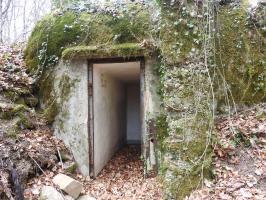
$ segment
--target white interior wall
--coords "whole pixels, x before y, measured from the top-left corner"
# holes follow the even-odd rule
[[[126,106],[125,101],[126,100],[124,84],[115,77],[111,75],[107,72],[104,64],[94,65],[93,74],[94,115],[94,163],[95,175],[97,175],[111,158],[114,154],[121,146],[125,141],[126,121],[125,110]]]
[[[141,141],[141,137],[140,110],[140,84],[134,83],[127,85],[127,143],[129,144],[133,144],[140,143]]]
[[[140,68],[139,62],[131,62],[127,63],[119,63],[97,64],[93,64],[93,90],[94,112],[94,171],[96,176],[116,152],[120,147],[126,143],[127,136],[126,132],[127,132],[127,92],[126,88],[127,84],[134,83],[139,80]],[[137,131],[132,128],[137,125],[138,114],[131,109],[130,112],[129,118],[134,121],[134,125],[132,125],[130,129],[132,133]],[[136,107],[139,103],[133,98],[137,97],[138,92],[132,85],[133,92],[129,99]]]

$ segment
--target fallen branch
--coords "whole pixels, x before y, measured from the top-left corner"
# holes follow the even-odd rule
[[[60,161],[63,171],[64,169],[64,167],[61,155],[58,147],[57,146],[57,150]]]
[[[45,176],[46,175],[44,171],[34,158],[33,158],[29,155],[28,155],[34,162],[42,172]]]

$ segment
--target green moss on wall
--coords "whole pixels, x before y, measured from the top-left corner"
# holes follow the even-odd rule
[[[201,44],[201,34],[199,28],[199,22],[196,17],[192,16],[191,15],[193,7],[188,4],[181,7],[176,10],[174,6],[168,7],[162,9],[162,15],[160,36],[162,40],[160,47],[161,53],[165,61],[169,64],[176,64],[184,62],[191,54],[195,53],[195,50],[199,48]]]
[[[46,107],[43,112],[43,116],[44,116],[48,123],[52,123],[59,112],[62,112],[62,106],[70,97],[71,92],[73,92],[73,89],[77,80],[78,79],[71,79],[67,74],[63,74],[59,79],[59,80],[55,80],[55,77],[53,77],[52,72],[48,77],[44,84],[41,84],[46,87],[42,88],[46,91],[51,91],[48,93],[44,93],[43,99],[44,97],[46,101]],[[56,92],[53,86],[55,82],[56,81],[58,81],[58,87]],[[68,113],[64,112],[65,119],[68,115]]]
[[[187,4],[165,0],[159,0],[159,4],[161,8],[160,46],[162,63],[159,68],[161,87],[160,92],[167,116],[168,132],[167,137],[160,141],[163,154],[162,170],[165,182],[166,198],[181,199],[188,195],[192,189],[196,188],[201,181],[199,168],[203,169],[205,175],[210,173],[212,133],[216,105],[220,111],[225,109],[221,105],[235,104],[253,104],[258,102],[265,101],[266,83],[265,77],[266,73],[265,22],[265,8],[258,8],[253,16],[247,13],[246,5],[244,3],[240,6],[234,5],[224,5],[219,8],[212,21],[206,24],[205,20],[208,13],[204,12],[205,7],[196,6],[189,1]],[[204,32],[208,26],[213,32],[208,35]],[[208,53],[207,59],[203,51]],[[198,11],[196,16],[194,10]]]
[[[166,116],[162,114],[161,115],[157,117],[156,122],[156,135],[160,151],[162,151],[159,153],[163,153],[166,148],[167,148],[164,143],[164,141],[168,136],[168,125],[166,120]]]
[[[161,173],[164,181],[165,199],[181,199],[190,194],[191,191],[201,184],[203,180],[201,174],[208,175],[211,167],[211,128],[213,124],[213,120],[212,109],[210,108],[211,96],[210,84],[203,60],[203,42],[202,27],[204,27],[202,19],[203,15],[202,10],[195,14],[196,5],[190,3],[181,5],[177,2],[173,6],[171,1],[161,1],[162,21],[160,35],[161,44],[160,48],[162,57],[161,64],[158,71],[160,75],[162,101],[166,112],[167,133],[160,142],[160,148],[163,153],[161,163]]]
[[[47,16],[37,24],[32,33],[25,51],[25,59],[27,66],[32,73],[36,72],[36,70],[41,70],[40,68],[49,66],[54,64],[58,62],[59,58],[64,47],[78,41],[78,37],[82,34],[81,28],[81,24],[77,21],[77,17],[75,13],[70,11],[63,14],[64,15],[51,14]]]
[[[256,103],[266,100],[266,47],[265,49],[266,42],[265,38],[259,31],[261,28],[252,22],[247,11],[241,7],[233,9],[229,6],[221,9],[218,14],[219,18],[219,24],[220,30],[217,39],[216,59],[220,77],[220,81],[217,85],[217,87],[224,87],[223,79],[227,84],[233,99],[236,104],[246,104],[250,105]],[[222,93],[218,98],[219,103],[224,104],[225,98]]]

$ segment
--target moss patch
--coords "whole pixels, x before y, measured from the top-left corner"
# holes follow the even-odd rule
[[[51,81],[50,83],[49,81],[51,77],[46,80],[44,86],[45,84],[47,88],[46,92],[49,92],[44,97],[46,101],[46,107],[43,112],[43,116],[44,116],[48,123],[52,123],[59,112],[62,112],[62,106],[70,97],[71,92],[72,92],[76,82],[77,81],[79,80],[75,79],[71,79],[67,74],[63,74],[58,81],[58,87],[56,92],[53,86],[55,80],[54,76]],[[63,116],[65,119],[68,115],[68,113],[67,112],[63,112]],[[52,76],[51,73],[50,76]]]
[[[81,58],[89,58],[87,59],[94,58],[117,57],[121,57],[125,58],[143,56],[149,56],[149,51],[140,46],[140,44],[130,43],[123,43],[125,44],[121,44],[109,46],[80,46],[68,48],[67,49],[63,51],[62,56],[63,59],[71,59],[76,58],[74,59]]]
[[[160,33],[161,44],[160,48],[162,57],[161,64],[158,70],[160,77],[160,92],[166,113],[167,132],[161,140],[160,149],[163,152],[161,164],[161,173],[164,178],[164,182],[166,199],[182,199],[187,195],[201,183],[203,178],[202,173],[205,175],[209,174],[211,166],[211,153],[210,149],[211,133],[211,127],[213,123],[213,118],[210,106],[211,98],[210,85],[203,60],[203,41],[204,37],[202,30],[204,26],[198,16],[203,17],[203,10],[198,10],[199,12],[195,16],[195,3],[189,3],[186,5],[180,5],[179,2],[165,1],[160,1],[162,16],[161,30]]]
[[[22,113],[24,113],[29,110],[28,109],[25,105],[21,104],[17,104],[19,105],[6,105],[0,106],[0,118],[2,119],[9,120],[15,117],[15,116],[19,116]]]
[[[266,100],[266,49],[265,47],[266,43],[265,36],[259,33],[260,27],[256,27],[249,17],[246,10],[241,7],[233,9],[229,6],[221,8],[218,14],[220,21],[220,34],[217,38],[217,44],[216,57],[218,68],[218,74],[223,78],[217,78],[217,80],[221,80],[217,83],[217,87],[221,87],[223,84],[223,80],[226,81],[227,86],[230,91],[231,97],[231,105],[233,97],[235,104],[246,104],[250,105],[256,103]],[[225,97],[222,95],[218,95],[219,104],[225,104]],[[216,89],[220,91],[224,89]]]
[[[165,145],[164,141],[168,136],[168,125],[166,120],[166,116],[165,115],[161,115],[157,117],[156,124],[156,134],[159,147],[159,148],[161,152],[161,153],[165,152],[165,151],[167,147]]]

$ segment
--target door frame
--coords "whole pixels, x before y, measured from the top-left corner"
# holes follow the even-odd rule
[[[88,131],[88,142],[89,164],[89,175],[92,179],[96,177],[94,167],[94,159],[95,161],[94,152],[94,108],[93,85],[93,65],[96,64],[117,63],[136,62],[140,62],[140,113],[141,135],[141,153],[144,157],[145,160],[144,150],[145,142],[144,140],[146,127],[145,129],[145,119],[144,104],[145,82],[145,61],[144,57],[130,57],[126,58],[120,57],[114,57],[110,58],[100,58],[88,59],[87,61],[88,71],[87,69],[88,77]]]

